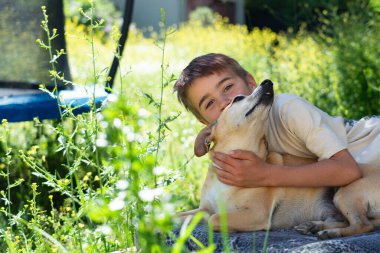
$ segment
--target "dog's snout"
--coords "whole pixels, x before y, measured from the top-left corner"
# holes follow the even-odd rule
[[[270,79],[266,79],[263,81],[262,82],[260,85],[264,86],[265,85],[272,85],[273,87],[273,83]]]
[[[272,81],[268,79],[265,79],[260,85],[260,86],[262,89],[263,103],[266,99],[270,101],[273,97],[274,96],[273,85]]]
[[[270,88],[269,89],[273,88],[273,82],[271,80],[267,79],[263,81],[260,85],[261,86],[265,89],[266,89]]]
[[[243,100],[245,97],[246,96],[239,95],[235,97],[232,102],[233,103]]]

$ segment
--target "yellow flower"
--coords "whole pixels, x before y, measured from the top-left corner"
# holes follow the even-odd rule
[[[26,153],[29,155],[36,155],[39,148],[39,146],[35,145],[36,146],[32,146],[31,149]]]
[[[32,185],[31,186],[33,191],[36,191],[37,189],[37,183],[32,183]]]

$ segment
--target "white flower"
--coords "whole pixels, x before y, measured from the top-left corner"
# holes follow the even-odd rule
[[[108,144],[107,140],[103,139],[97,139],[96,142],[96,146],[101,147],[106,147]]]
[[[102,121],[104,118],[105,117],[101,114],[96,114],[96,118],[98,121]]]
[[[110,235],[112,231],[112,229],[107,225],[102,225],[100,226],[95,230],[105,235]]]
[[[113,94],[109,94],[107,98],[108,101],[112,102],[116,102],[117,100],[117,96],[116,96]]]
[[[123,190],[127,189],[128,185],[129,185],[127,181],[125,180],[119,180],[116,182],[116,186],[119,190]]]
[[[168,170],[164,167],[162,166],[158,166],[153,169],[153,173],[158,176],[163,174]]]
[[[138,193],[138,194],[141,200],[148,202],[152,202],[155,198],[155,197],[160,196],[163,192],[163,188],[156,188],[154,189],[146,188],[142,190]]]
[[[109,209],[112,211],[122,210],[120,209],[124,208],[125,204],[124,200],[119,198],[115,198],[117,199],[112,200],[109,205]]]
[[[121,210],[125,206],[125,202],[124,200],[126,196],[126,192],[119,192],[117,197],[113,200],[110,202],[109,207],[111,211]]]
[[[139,125],[140,127],[145,125],[145,121],[141,119],[139,119],[137,123],[138,123],[138,127]]]
[[[120,118],[115,118],[113,122],[113,124],[116,128],[120,128],[122,126],[122,122]]]
[[[149,111],[148,111],[144,108],[140,108],[138,111],[138,115],[143,118],[145,118],[149,116]]]
[[[126,136],[128,141],[131,142],[135,141],[137,138],[137,134],[134,132],[132,127],[128,126],[124,126],[123,128],[123,132]]]
[[[105,129],[106,128],[108,127],[108,122],[106,121],[101,121],[100,123],[101,127]]]

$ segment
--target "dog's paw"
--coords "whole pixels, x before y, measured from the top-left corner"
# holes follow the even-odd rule
[[[308,221],[296,226],[295,225],[295,230],[300,233],[303,234],[314,234],[322,230],[323,228],[323,222],[315,221]]]
[[[340,230],[341,229],[329,229],[327,230],[323,230],[318,232],[317,235],[318,239],[323,240],[330,239],[334,238],[341,237]]]

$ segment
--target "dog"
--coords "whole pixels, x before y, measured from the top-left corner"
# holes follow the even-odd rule
[[[351,235],[370,231],[380,224],[380,169],[362,165],[363,178],[341,188],[334,194],[334,189],[325,187],[316,188],[282,187],[243,188],[227,185],[220,182],[210,166],[201,191],[200,207],[195,210],[179,213],[182,220],[199,212],[205,212],[214,230],[220,231],[222,226],[222,215],[218,203],[223,203],[229,231],[252,231],[295,227],[298,232],[306,234],[316,233],[320,239],[324,239]],[[217,151],[226,153],[232,150],[240,149],[252,151],[268,163],[294,166],[316,162],[316,160],[268,152],[265,137],[265,130],[268,126],[268,116],[274,98],[273,83],[269,80],[265,80],[250,96],[237,96],[224,110],[212,128],[209,140],[214,144],[209,151],[205,144],[205,136],[196,139],[195,149],[196,155],[199,156]]]

